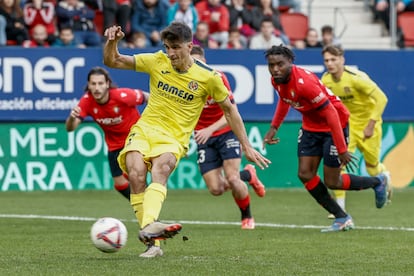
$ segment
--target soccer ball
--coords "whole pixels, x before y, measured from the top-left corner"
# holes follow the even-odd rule
[[[114,218],[108,217],[104,217],[97,220],[92,226],[90,232],[91,239],[96,248],[103,252],[108,253],[113,253],[118,251],[126,244],[128,235],[127,230],[124,224],[119,220]]]

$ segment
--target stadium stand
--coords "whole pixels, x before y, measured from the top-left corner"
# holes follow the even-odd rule
[[[402,32],[402,42],[404,43],[403,47],[414,47],[414,12],[404,12],[400,14],[399,14],[397,18],[397,24],[400,29]]]

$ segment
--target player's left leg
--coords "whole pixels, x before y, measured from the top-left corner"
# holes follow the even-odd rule
[[[177,163],[177,159],[175,155],[169,151],[156,157],[152,158],[152,169],[151,167],[152,182],[145,190],[143,204],[143,208],[144,212],[142,220],[142,229],[139,234],[140,241],[148,242],[153,240],[171,238],[181,230],[181,224],[165,224],[157,221],[167,194],[167,181],[170,175],[173,171]]]
[[[376,176],[381,174],[385,174],[388,179],[388,186],[387,197],[389,203],[392,195],[392,185],[391,181],[390,172],[386,169],[385,165],[381,162],[380,158],[382,141],[382,124],[378,122],[376,123],[374,132],[373,136],[368,139],[365,139],[361,144],[360,149],[364,157],[367,173],[371,176]]]
[[[242,229],[255,229],[255,224],[254,219],[252,216],[250,208],[250,196],[246,185],[240,178],[239,170],[241,159],[239,158],[230,159],[224,160],[223,165],[225,176],[230,187],[232,192],[233,197],[236,203],[239,208],[241,213]]]

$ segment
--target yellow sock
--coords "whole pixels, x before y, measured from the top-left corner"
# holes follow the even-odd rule
[[[144,211],[141,226],[142,228],[158,219],[160,213],[162,208],[162,206],[167,194],[167,188],[161,184],[157,183],[151,183],[146,189],[144,194],[143,207]]]
[[[336,201],[341,208],[345,210],[345,205],[346,191],[344,190],[333,190],[333,193],[335,197]]]
[[[366,166],[366,169],[369,175],[372,176],[376,176],[381,173],[385,171],[386,171],[386,170],[385,166],[381,163],[379,163],[376,167],[372,167]]]
[[[130,203],[133,208],[136,217],[138,222],[138,224],[142,225],[143,216],[144,210],[143,212],[143,207],[144,193],[141,193],[137,194],[131,194],[130,197]]]

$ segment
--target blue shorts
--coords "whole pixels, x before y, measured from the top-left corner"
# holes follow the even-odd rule
[[[214,137],[210,137],[205,144],[198,144],[198,158],[197,162],[199,166],[201,173],[204,174],[209,171],[215,169],[222,167],[223,163],[223,160],[233,159],[237,158],[241,158],[241,151],[240,142],[232,131]]]
[[[123,173],[121,169],[117,160],[117,158],[119,154],[122,149],[118,149],[120,150],[108,151],[108,160],[112,177],[114,177],[121,176]]]
[[[336,168],[340,167],[340,162],[338,158],[338,154],[336,146],[334,144],[332,137],[331,132],[314,132],[303,130],[303,128],[300,128],[298,136],[298,149],[297,153],[298,157],[307,156],[317,156],[322,157],[324,161],[324,165]],[[343,131],[347,145],[349,141],[349,128],[348,126],[343,129]]]

